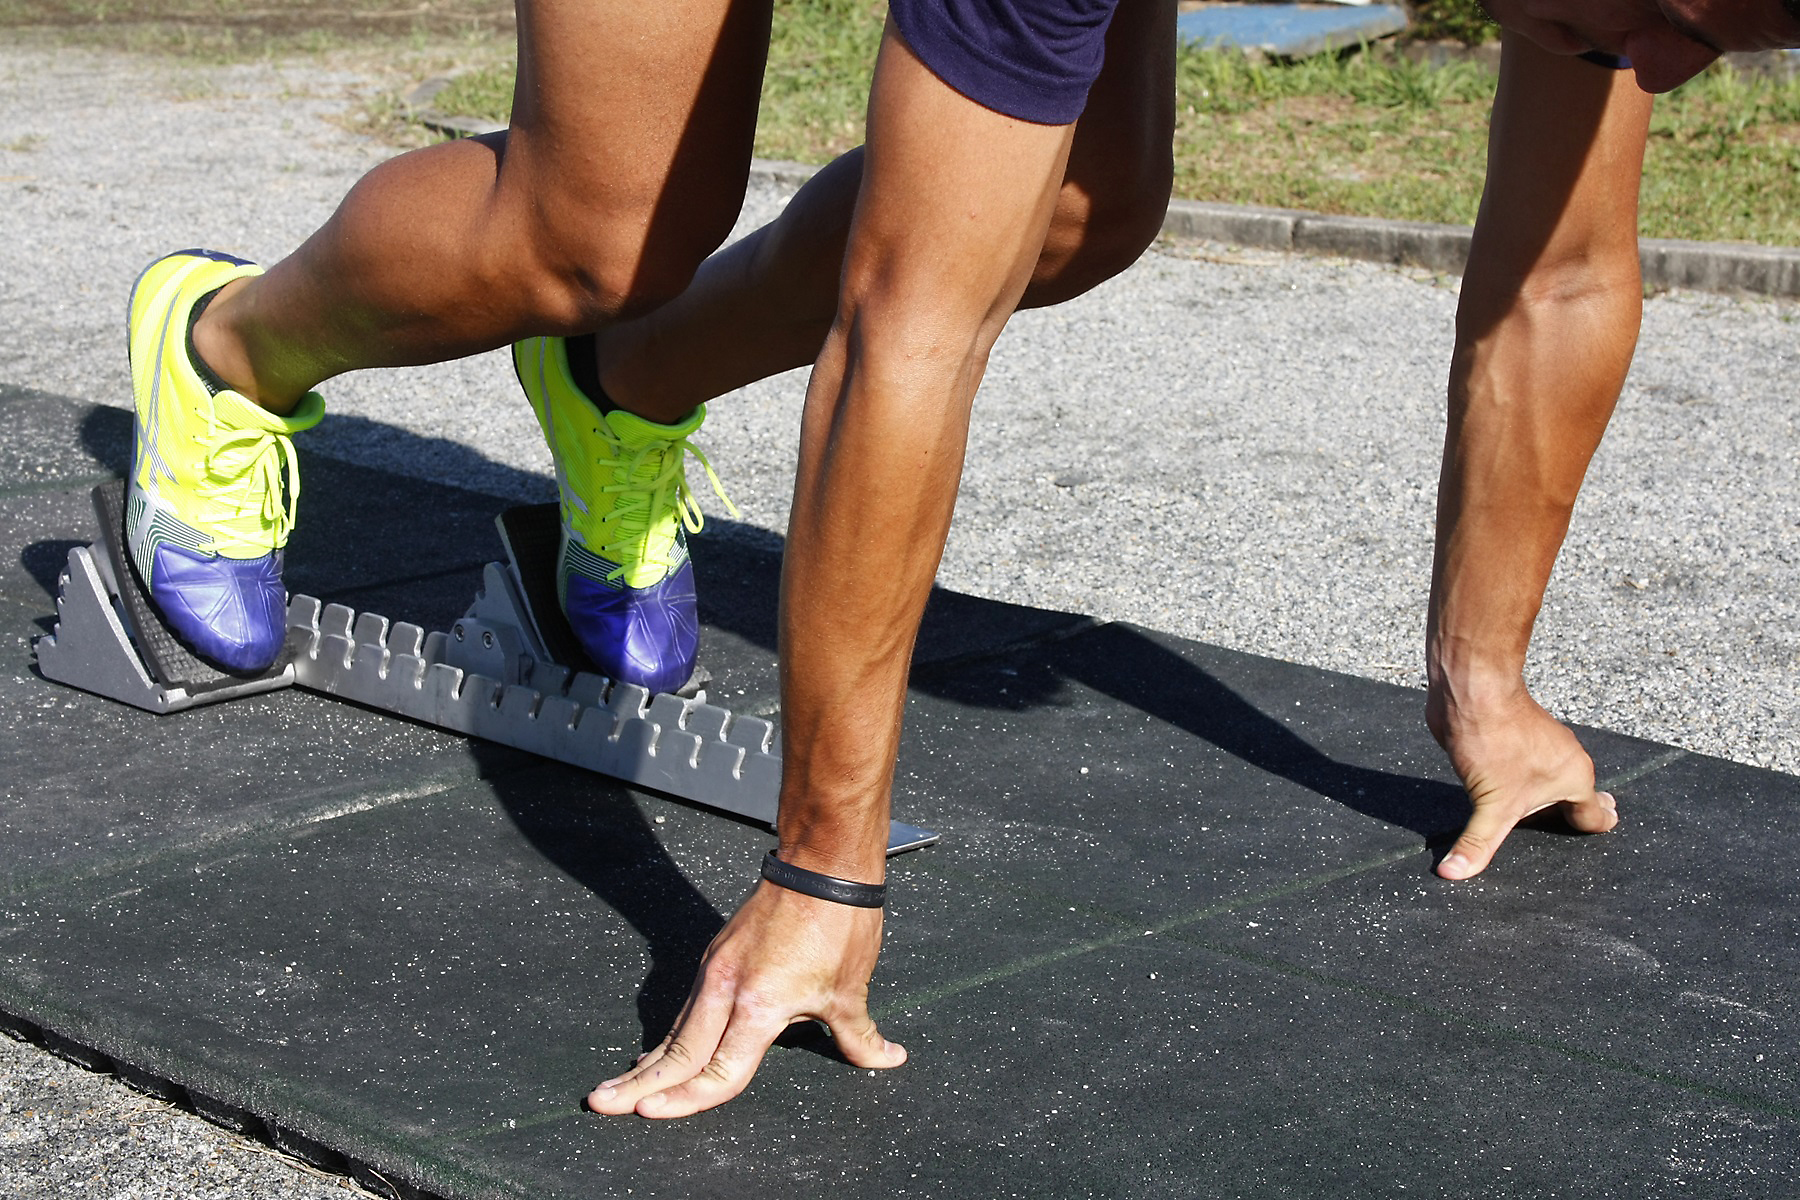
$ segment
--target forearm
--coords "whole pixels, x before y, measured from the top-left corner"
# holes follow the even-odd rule
[[[1514,686],[1522,676],[1528,642],[1587,467],[1604,433],[1632,356],[1641,304],[1634,250],[1629,258],[1591,261],[1574,270],[1581,278],[1566,290],[1530,278],[1504,316],[1476,338],[1462,325],[1452,370],[1428,631],[1428,669],[1434,689]]]
[[[1642,306],[1636,235],[1636,197],[1650,104],[1625,75],[1546,55],[1535,47],[1509,38],[1490,142],[1489,176],[1463,287],[1452,366],[1428,632],[1427,665],[1435,700],[1480,701],[1483,691],[1519,689],[1530,635],[1581,485],[1631,363]]]
[[[855,333],[842,331],[829,340],[809,394],[782,587],[784,782],[779,825],[783,857],[834,874],[869,881],[879,880],[888,816],[888,797],[914,640],[947,534],[963,457],[969,388],[932,370],[903,382],[849,351]]]
[[[1050,222],[1070,145],[1070,129],[1018,121],[971,104],[942,85],[890,30],[876,72],[862,191],[846,255],[837,315],[808,389],[782,585],[781,640],[784,777],[780,810],[781,854],[799,864],[870,882],[880,877],[889,795],[913,644],[952,516],[973,399],[990,350],[1028,284]]]

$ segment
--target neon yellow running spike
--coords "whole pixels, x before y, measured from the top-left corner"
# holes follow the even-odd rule
[[[738,515],[708,459],[689,439],[704,421],[704,405],[676,425],[659,425],[619,409],[603,414],[573,381],[564,339],[535,337],[513,346],[514,366],[553,455],[559,487],[562,528],[557,591],[570,625],[590,657],[610,677],[664,692],[682,687],[693,670],[698,642],[696,603],[685,535],[703,528],[703,517],[685,476],[686,458],[695,457],[730,514]]]
[[[153,262],[134,285],[127,319],[136,419],[126,518],[128,553],[158,609],[179,636],[204,657],[232,671],[258,671],[273,663],[285,638],[285,591],[281,586],[279,554],[293,526],[300,484],[290,436],[318,424],[324,410],[317,393],[308,393],[291,416],[275,416],[235,391],[211,392],[190,358],[189,327],[194,304],[228,282],[261,273],[253,263],[205,251],[187,251]]]

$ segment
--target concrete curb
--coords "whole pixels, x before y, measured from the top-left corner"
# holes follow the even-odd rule
[[[1464,226],[1316,214],[1302,211],[1173,200],[1162,227],[1166,236],[1216,241],[1244,247],[1390,263],[1456,274],[1465,269],[1472,230]],[[1645,285],[1657,289],[1681,288],[1785,297],[1800,297],[1800,248],[1640,238],[1640,259]]]
[[[1404,265],[1452,274],[1464,273],[1472,231],[1468,226],[1320,214],[1297,210],[1232,205],[1178,199],[1171,201],[1161,231],[1168,237],[1214,241],[1249,248]],[[1659,290],[1675,288],[1800,298],[1800,248],[1640,238],[1640,259],[1645,286]],[[802,163],[757,159],[752,166],[753,175],[792,186],[803,184],[817,169]]]
[[[1318,214],[1299,210],[1230,205],[1177,199],[1171,202],[1162,227],[1164,236],[1220,242],[1240,247],[1404,265],[1451,274],[1464,272],[1472,230],[1466,226]],[[1674,288],[1800,298],[1800,248],[1640,238],[1640,262],[1645,286],[1659,291]],[[755,177],[797,188],[819,168],[795,162],[755,159],[750,170]],[[498,131],[504,126],[473,118],[440,115],[426,111],[417,116],[423,125],[458,137]],[[427,102],[436,91],[429,83],[408,98],[414,103]]]

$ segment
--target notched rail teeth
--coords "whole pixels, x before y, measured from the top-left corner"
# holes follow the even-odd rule
[[[448,634],[297,594],[289,602],[287,663],[253,680],[224,679],[190,688],[153,679],[121,618],[114,574],[104,551],[73,546],[59,578],[55,626],[32,642],[44,677],[153,712],[164,713],[295,685],[537,754],[773,826],[780,786],[780,752],[771,723],[700,702],[612,681],[550,662],[505,567],[488,564],[481,598]],[[937,835],[895,823],[890,830],[889,853],[934,841]]]
[[[288,608],[297,684],[303,687],[406,716],[454,732],[489,740],[774,825],[781,765],[771,750],[773,727],[768,721],[734,716],[716,706],[605,679],[545,662],[530,662],[521,673],[525,682],[510,684],[444,662],[450,636],[297,595]]]

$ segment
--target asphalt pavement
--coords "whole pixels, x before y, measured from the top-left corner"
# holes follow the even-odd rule
[[[995,354],[976,410],[965,479],[939,585],[965,596],[1078,614],[1384,684],[1418,687],[1437,459],[1456,279],[1375,265],[1183,244],[1158,247],[1129,273],[1069,305],[1016,317]],[[1679,292],[1650,298],[1639,353],[1615,423],[1595,464],[1540,622],[1529,676],[1539,699],[1565,720],[1750,766],[1800,774],[1800,611],[1796,304]],[[200,67],[82,51],[0,48],[0,173],[10,235],[0,244],[0,385],[92,405],[128,405],[121,313],[129,283],[148,260],[178,246],[203,245],[266,260],[281,256],[320,223],[355,178],[392,151],[342,127],[341,117],[375,82],[310,64]],[[343,1179],[303,1174],[246,1141],[21,1043],[0,1041],[0,1189],[22,1197],[342,1195]],[[304,442],[310,454],[351,467],[517,501],[549,497],[547,454],[501,356],[338,380],[324,388],[331,417]],[[745,546],[784,529],[803,376],[796,372],[716,403],[702,439],[744,516],[722,535]],[[746,205],[747,224],[776,213],[787,192],[759,182]],[[17,758],[5,790],[27,786]],[[30,658],[23,630],[12,643],[20,663]]]

